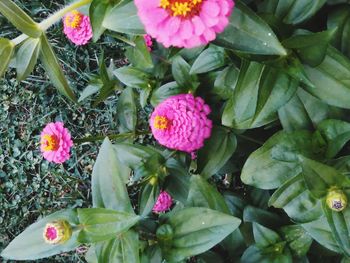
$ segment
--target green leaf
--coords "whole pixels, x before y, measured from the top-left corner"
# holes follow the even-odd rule
[[[338,120],[326,120],[322,122],[317,126],[317,130],[320,131],[320,132],[323,137],[327,142],[327,148],[326,157],[330,159],[331,158],[335,157],[338,153],[350,139],[350,123]]]
[[[228,214],[230,214],[230,212],[225,201],[223,197],[217,190],[214,186],[210,185],[207,181],[200,176],[196,175],[191,175],[191,182],[190,189],[186,206],[199,207],[204,207],[208,208]]]
[[[124,66],[113,71],[114,75],[124,84],[129,87],[138,88],[142,89],[148,87],[150,79],[148,78],[150,78],[149,74],[148,74],[143,71],[133,67],[129,66]]]
[[[117,235],[121,234],[125,232],[137,223],[140,219],[140,217],[133,214],[100,208],[86,208],[84,209],[78,209],[78,213],[79,221],[82,227],[78,237],[79,242],[84,243],[93,243],[107,240],[111,239]]]
[[[263,189],[272,189],[277,188],[283,184],[287,180],[295,176],[301,172],[301,166],[296,162],[288,162],[277,160],[272,158],[272,153],[276,145],[289,149],[293,152],[312,157],[316,155],[312,151],[319,150],[320,146],[312,144],[312,134],[305,131],[299,131],[290,133],[280,132],[268,139],[263,146],[251,154],[243,167],[241,175],[241,180],[246,184],[254,186]]]
[[[254,223],[253,221],[253,231],[254,237],[256,244],[257,247],[262,248],[271,246],[281,241],[282,241],[279,235],[275,232],[257,223]]]
[[[29,16],[18,6],[12,1],[10,0],[2,0],[4,1],[0,1],[0,11],[18,30],[31,37],[36,38],[40,37],[43,32],[40,28],[38,24],[32,20],[30,16]]]
[[[169,97],[174,95],[186,93],[188,92],[188,87],[178,85],[177,82],[173,81],[174,82],[170,82],[163,85],[157,89],[153,91],[151,98],[151,104],[154,106],[156,106],[163,101]]]
[[[197,172],[201,174],[204,178],[208,178],[216,173],[223,167],[233,154],[237,146],[237,142],[236,138],[234,134],[228,130],[222,127],[214,127],[212,130],[212,134],[210,138],[205,143],[203,148],[198,151]]]
[[[119,97],[117,105],[117,113],[119,124],[119,130],[121,133],[126,132],[134,132],[136,128],[137,120],[137,108],[135,103],[136,101],[135,94],[132,88],[130,87],[129,87],[125,89]]]
[[[41,35],[41,42],[40,59],[46,71],[49,76],[52,83],[61,93],[74,102],[76,102],[76,98],[65,77],[61,67],[55,54],[45,34]]]
[[[173,59],[172,64],[172,74],[177,83],[181,88],[185,88],[190,90],[195,91],[199,84],[198,80],[196,75],[190,75],[190,66],[181,56],[177,56]]]
[[[276,208],[281,208],[285,210],[285,211],[292,220],[300,223],[304,223],[308,222],[313,221],[319,218],[323,215],[321,207],[321,201],[313,197],[310,192],[307,188],[302,174],[300,174],[286,181],[279,189],[274,192],[269,201],[269,206],[273,206]]]
[[[98,259],[96,254],[95,251],[95,246],[93,243],[89,248],[85,255],[85,259],[87,262],[88,263],[98,263]]]
[[[308,252],[313,241],[313,240],[301,226],[297,225],[288,225],[290,226],[285,226],[280,229],[281,234],[284,240],[286,240],[289,247],[294,256],[299,258],[305,256]]]
[[[327,221],[326,217],[322,217],[318,219],[301,225],[315,241],[319,243],[326,248],[335,252],[340,253],[342,252],[333,236],[332,231]]]
[[[248,248],[244,253],[241,258],[241,262],[248,263],[257,263],[255,262],[264,263],[292,263],[293,261],[291,256],[289,253],[283,254],[268,254],[261,249],[254,245]]]
[[[118,32],[128,34],[135,34],[140,35],[145,33],[143,25],[139,19],[134,1],[130,1],[130,2],[126,4],[121,6],[117,5],[108,12],[104,20],[102,25],[106,28]]]
[[[279,226],[283,224],[283,220],[281,220],[281,217],[269,211],[266,211],[266,209],[263,209],[257,208],[249,205],[244,208],[243,215],[243,221],[245,222],[258,223],[267,227],[269,227],[273,228],[277,226]]]
[[[283,45],[288,48],[294,49],[300,58],[302,62],[306,63],[313,67],[317,66],[322,63],[326,55],[327,50],[330,42],[336,30],[329,30],[315,33],[311,33],[303,30],[297,30],[295,35],[290,38],[283,41]]]
[[[236,66],[232,65],[227,67],[223,70],[219,72],[215,80],[213,90],[212,88],[211,92],[217,95],[222,99],[226,100],[232,97],[233,95],[233,91],[235,88],[238,80],[239,74],[239,70]]]
[[[147,216],[152,210],[157,199],[159,195],[160,191],[158,184],[153,185],[149,184],[147,184],[140,190],[139,207],[139,214],[143,216]]]
[[[312,67],[304,65],[306,73],[308,77],[314,84],[317,87],[313,89],[306,87],[304,88],[313,95],[319,98],[323,101],[330,105],[348,109],[350,108],[350,105],[348,99],[350,96],[350,83],[349,79],[350,71],[350,61],[341,53],[334,48],[329,47],[326,56],[324,60],[320,65],[316,67]],[[332,89],[328,88],[332,86]]]
[[[102,81],[99,79],[93,79],[83,91],[80,95],[79,99],[78,100],[79,103],[86,99],[87,98],[99,92],[103,85]]]
[[[216,45],[231,49],[238,52],[261,55],[275,55],[286,56],[287,52],[286,51],[278,40],[271,28],[264,21],[245,5],[239,2],[238,1],[230,18],[229,24],[223,33],[219,34],[214,42]]]
[[[222,121],[223,125],[239,129],[246,129],[259,127],[269,123],[277,119],[277,110],[281,107],[293,96],[296,91],[298,83],[286,74],[279,70],[265,66],[256,62],[252,62],[241,67],[239,78],[232,97],[230,98],[225,106],[224,112],[222,116]]]
[[[308,20],[326,3],[326,0],[315,0],[311,1],[299,0],[287,0],[283,1],[269,0],[265,0],[261,5],[259,11],[265,13],[270,13],[274,14],[277,18],[282,19],[284,23],[289,24],[299,24]]]
[[[106,208],[132,213],[133,211],[129,198],[125,184],[125,175],[122,173],[126,172],[128,177],[128,171],[124,169],[114,150],[114,147],[107,137],[103,143],[100,150],[95,164],[93,169],[92,178],[92,198],[94,207]]]
[[[306,186],[315,198],[321,198],[327,195],[328,190],[332,187],[336,186],[341,188],[346,186],[350,186],[350,179],[346,176],[342,174],[332,167],[301,156],[299,156],[302,168],[302,171]]]
[[[45,242],[43,236],[44,229],[47,223],[54,221],[61,220],[65,220],[69,222],[73,227],[79,224],[76,211],[70,209],[57,212],[41,219],[37,222],[33,224],[26,229],[18,236],[1,252],[1,256],[6,259],[17,260],[34,260],[42,258],[50,257],[50,256],[73,250],[81,244],[77,241],[77,237],[80,231],[74,231],[72,236],[69,241],[63,244],[52,245]]]
[[[97,242],[95,246],[96,254],[98,258],[98,262],[109,263],[126,263],[124,262],[136,263],[140,262],[139,251],[139,237],[137,232],[130,230],[118,236],[118,237],[110,240],[98,243]]]
[[[125,55],[134,67],[135,67],[142,70],[151,69],[154,67],[152,59],[151,54],[147,47],[143,36],[137,36],[134,41],[135,45],[136,46],[127,47],[126,50]]]
[[[349,220],[350,216],[350,211],[349,207],[340,212],[337,212],[332,210],[327,206],[326,202],[323,202],[323,210],[328,222],[330,227],[332,231],[333,236],[340,248],[347,257],[350,257],[350,230],[349,232],[350,226]]]
[[[109,10],[111,6],[110,5],[107,1],[95,0],[93,0],[90,6],[89,11],[89,15],[93,32],[93,41],[96,42],[101,36],[105,30],[105,29],[102,25],[106,14]]]
[[[0,77],[3,76],[3,75],[7,69],[8,66],[13,54],[15,45],[14,45],[12,41],[9,40],[4,38],[0,38],[0,58],[1,62],[0,67]]]
[[[162,253],[166,260],[178,262],[192,256],[205,252],[217,244],[238,227],[241,221],[237,218],[221,213],[217,211],[205,208],[184,208],[184,209],[174,212],[166,222],[173,228],[173,238],[169,244],[170,247]]]
[[[16,57],[17,80],[20,81],[24,80],[33,70],[38,58],[40,50],[40,39],[28,38],[28,39],[24,41],[17,52]]]
[[[214,70],[223,66],[226,64],[225,57],[225,52],[224,48],[218,47],[214,45],[211,45],[201,53],[194,62],[190,70],[190,74],[199,74],[208,72]]]

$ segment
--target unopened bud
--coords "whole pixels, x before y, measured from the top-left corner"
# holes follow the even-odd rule
[[[344,193],[344,192],[338,189],[333,189],[335,190],[330,190],[327,195],[326,202],[329,208],[335,211],[339,212],[345,209],[347,205],[347,197]]]
[[[70,239],[72,235],[72,229],[70,225],[67,221],[63,220],[58,220],[60,221],[54,221],[46,224],[43,234],[43,237],[46,243],[53,244],[60,244],[64,243]]]

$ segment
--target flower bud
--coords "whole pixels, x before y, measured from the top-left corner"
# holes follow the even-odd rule
[[[46,243],[51,244],[60,244],[64,243],[70,239],[72,235],[72,229],[70,225],[67,221],[63,220],[57,220],[59,221],[54,221],[46,224],[43,234],[43,237]]]
[[[347,196],[341,190],[337,189],[334,189],[329,191],[326,198],[326,202],[329,208],[335,211],[339,212],[345,209],[347,205]]]

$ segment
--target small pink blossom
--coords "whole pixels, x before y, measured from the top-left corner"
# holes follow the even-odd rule
[[[134,0],[135,4],[138,10],[138,15],[145,28],[147,34],[154,38],[168,48],[170,46],[190,48],[196,47],[201,45],[205,45],[215,39],[217,34],[223,32],[225,28],[229,23],[229,19],[235,4],[233,0],[144,0]]]
[[[144,40],[148,50],[149,51],[151,52],[152,50],[152,44],[153,46],[152,37],[150,35],[146,34],[142,37],[144,37]]]
[[[93,36],[92,29],[89,16],[86,16],[79,12],[75,10],[66,15],[63,19],[64,28],[64,32],[65,34],[74,44],[79,45],[84,45],[88,43],[92,37]]]
[[[170,209],[171,206],[173,202],[172,197],[165,191],[161,191],[153,208],[153,212],[158,213],[164,212]]]
[[[58,163],[62,163],[70,158],[70,149],[73,145],[73,141],[71,140],[71,136],[68,129],[64,128],[64,124],[61,122],[51,123],[47,124],[41,133],[41,145],[40,149],[45,159],[51,162]]]
[[[199,97],[195,97],[191,94],[181,94],[170,97],[158,105],[153,112],[150,119],[150,124],[152,132],[155,138],[160,144],[169,148],[186,152],[191,153],[203,147],[205,139],[210,138],[212,126],[212,121],[207,117],[211,111],[209,106],[205,103],[203,99]]]

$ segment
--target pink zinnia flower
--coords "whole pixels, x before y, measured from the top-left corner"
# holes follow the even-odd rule
[[[205,104],[204,100],[199,97],[195,97],[191,94],[181,94],[170,97],[157,106],[151,116],[150,121],[151,130],[155,138],[160,144],[172,149],[178,150],[191,153],[203,147],[205,139],[209,138],[211,134],[212,122],[207,117],[211,111],[209,106]]]
[[[47,223],[44,229],[43,233],[43,237],[46,243],[54,245],[56,244],[60,244],[64,243],[70,239],[72,235],[72,229],[70,225],[67,221],[63,220],[58,220],[60,221],[56,221],[49,223]]]
[[[152,44],[153,46],[152,37],[150,35],[146,34],[142,37],[144,37],[144,40],[147,47],[148,51],[152,51]]]
[[[234,0],[135,0],[135,4],[138,9],[138,14],[145,27],[146,32],[166,47],[172,46],[190,48],[206,44],[215,39],[217,34],[222,32],[229,22],[229,17],[234,6]]]
[[[172,202],[172,197],[165,191],[161,191],[153,208],[153,212],[158,213],[164,212],[170,209],[171,206],[173,201]]]
[[[64,28],[64,32],[65,34],[74,44],[79,45],[83,45],[87,44],[92,37],[93,36],[92,29],[89,16],[86,16],[79,12],[75,10],[66,15],[63,19]]]
[[[71,136],[68,129],[64,128],[64,124],[61,122],[54,123],[48,123],[41,133],[41,146],[40,148],[44,158],[50,162],[58,163],[62,163],[70,158],[70,149],[73,145],[73,141],[71,140]]]

